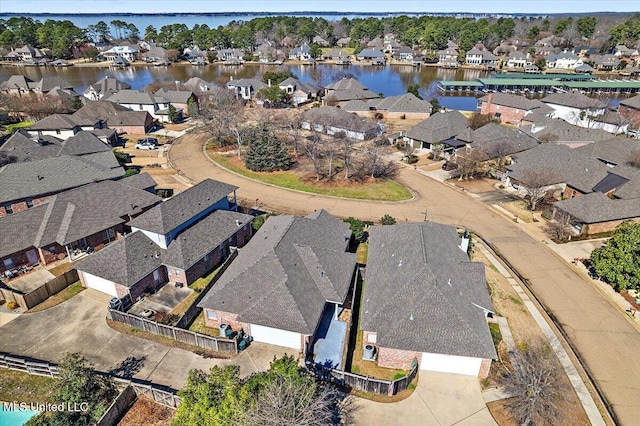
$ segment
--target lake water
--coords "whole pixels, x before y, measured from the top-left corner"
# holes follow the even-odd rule
[[[470,80],[486,76],[487,72],[476,70],[456,70],[427,67],[416,68],[406,65],[389,65],[381,67],[363,65],[341,66],[319,64],[315,66],[301,65],[285,65],[302,81],[325,85],[329,84],[344,75],[350,74],[374,92],[389,96],[403,94],[410,84],[419,84],[423,99],[438,98],[441,104],[450,109],[476,110],[476,98],[471,96],[438,96],[435,83],[439,80]],[[256,64],[239,66],[217,65],[197,66],[185,65],[175,65],[164,67],[131,67],[127,69],[111,69],[104,67],[69,67],[65,68],[45,67],[18,67],[8,66],[0,67],[0,81],[4,81],[14,74],[22,74],[36,82],[44,76],[57,75],[64,77],[80,94],[90,85],[105,76],[110,76],[131,84],[133,89],[142,89],[154,81],[185,81],[192,77],[199,77],[206,81],[224,85],[232,78],[253,78],[262,74],[269,66]]]

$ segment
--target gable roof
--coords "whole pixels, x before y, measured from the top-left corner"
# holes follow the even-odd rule
[[[353,78],[344,78],[326,86],[326,90],[367,90],[369,89],[357,80]]]
[[[184,104],[188,103],[189,99],[194,96],[193,91],[179,90],[166,90],[163,88],[161,88],[154,93],[154,97],[160,97],[165,99],[173,103],[180,103]]]
[[[73,119],[73,116],[68,114],[59,114],[55,113],[57,114],[52,114],[36,122],[28,129],[32,131],[45,130],[70,130],[80,125]]]
[[[316,94],[321,91],[321,87],[310,83],[306,83],[294,78],[289,77],[277,85],[281,88],[289,86],[293,86],[296,91],[298,90],[308,94]]]
[[[489,123],[471,132],[471,137],[472,147],[480,150],[485,154],[487,159],[491,159],[501,157],[518,153],[538,146],[538,142],[532,137],[518,129],[516,130],[494,123]]]
[[[437,143],[455,136],[468,127],[468,119],[457,110],[455,111],[449,111],[442,113],[437,113],[430,116],[410,129],[405,134],[406,137],[420,141],[432,143]]]
[[[104,152],[81,157],[65,155],[34,161],[8,164],[0,168],[0,202],[7,202],[66,190],[90,183],[105,180],[117,179],[123,176],[123,169],[117,162],[112,152]]]
[[[84,92],[84,94],[88,94],[89,92],[94,91],[101,95],[104,95],[110,92],[116,92],[120,90],[129,89],[131,88],[131,85],[109,76],[106,76],[92,84],[90,84]]]
[[[618,165],[625,165],[633,152],[636,151],[640,151],[640,140],[632,139],[621,136],[617,136],[609,139],[602,140],[587,144],[577,148],[575,150],[581,153],[608,163],[612,163]]]
[[[156,206],[133,220],[128,224],[132,227],[156,233],[165,235],[190,218],[194,217],[230,194],[235,191],[238,187],[210,179],[207,179],[203,181],[170,199]]]
[[[580,221],[587,224],[635,218],[640,217],[640,204],[637,199],[623,200],[616,200],[612,199],[600,192],[595,192],[577,197],[559,201],[554,204],[557,208],[569,214]]]
[[[535,138],[540,140],[545,135],[554,136],[558,138],[555,142],[581,142],[583,143],[593,141],[611,139],[611,133],[598,129],[592,129],[573,125],[561,119],[555,119],[546,117],[540,120],[531,126],[521,127],[521,130],[525,131]],[[527,115],[524,120],[529,119]]]
[[[116,103],[104,100],[92,101],[87,103],[72,115],[77,118],[77,117],[90,119],[95,117],[106,121],[108,125],[112,127],[117,125],[132,126],[144,126],[148,119],[152,118],[147,111],[133,111]]]
[[[542,102],[549,104],[561,105],[579,109],[599,109],[606,108],[606,105],[599,100],[590,98],[580,92],[574,91],[575,92],[557,93],[549,95],[541,99]]]
[[[330,126],[341,129],[358,132],[367,132],[371,130],[379,128],[378,124],[372,121],[363,118],[337,107],[329,106],[321,106],[323,107],[309,109],[303,113],[303,118],[304,122]]]
[[[142,210],[159,202],[160,198],[148,192],[122,184],[120,181],[105,181],[86,185],[60,193],[44,204],[0,218],[0,257],[31,247],[45,247],[53,243],[64,245],[124,222],[131,215],[139,214]],[[21,234],[18,238],[15,233]]]
[[[382,347],[413,351],[492,359],[497,357],[484,313],[493,310],[486,283],[484,265],[479,262],[470,262],[467,255],[458,247],[459,237],[454,227],[429,222],[382,226],[375,226],[370,229],[366,284],[364,288],[360,329],[377,332],[377,344]]]
[[[527,98],[524,96],[498,92],[483,96],[478,100],[478,104],[487,103],[519,109],[527,111],[539,108],[542,105],[546,105]]]
[[[624,99],[620,101],[620,105],[621,105],[640,110],[640,95],[636,95],[636,96],[626,99]]]
[[[116,103],[121,104],[132,104],[155,105],[159,103],[163,103],[164,99],[160,96],[155,96],[147,92],[136,90],[125,89],[117,92],[109,96],[106,100]]]
[[[125,185],[144,190],[156,187],[157,183],[149,174],[145,172],[129,176],[121,180],[120,182]]]
[[[430,103],[420,99],[411,93],[406,93],[402,95],[391,96],[384,98],[380,98],[367,101],[357,100],[351,100],[341,107],[346,111],[367,111],[372,110],[405,113],[422,113],[431,114],[432,107]]]
[[[305,218],[289,216],[272,216],[264,224],[198,305],[200,307],[238,314],[237,321],[262,325],[309,335],[314,333],[327,301],[343,303],[349,290],[355,268],[355,254],[346,252],[351,233],[348,224],[320,213]]]
[[[263,88],[267,87],[267,84],[263,82],[259,79],[248,79],[242,78],[244,79],[236,79],[230,80],[227,84],[227,88],[248,87],[254,91],[258,91]]]

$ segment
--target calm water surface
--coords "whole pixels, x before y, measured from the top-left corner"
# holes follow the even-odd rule
[[[435,84],[439,80],[469,80],[487,76],[486,72],[475,70],[455,70],[426,67],[419,69],[405,65],[389,65],[382,67],[362,65],[354,65],[346,67],[320,64],[314,67],[303,65],[286,65],[300,80],[323,85],[327,85],[344,75],[350,74],[374,92],[389,96],[406,93],[407,85],[416,84],[420,85],[422,97],[429,100],[438,97],[442,105],[453,109],[476,110],[476,99],[471,96],[437,96]],[[69,67],[65,68],[45,67],[18,67],[8,66],[0,67],[0,81],[4,81],[14,74],[22,74],[35,81],[45,76],[58,75],[65,78],[80,94],[89,85],[107,75],[131,84],[133,89],[142,89],[154,81],[185,81],[192,77],[198,77],[204,80],[222,85],[227,83],[230,78],[253,78],[262,74],[270,66],[262,65],[246,65],[242,66],[210,65],[197,67],[189,65],[173,65],[165,67],[132,67],[122,70],[111,69],[104,67]]]

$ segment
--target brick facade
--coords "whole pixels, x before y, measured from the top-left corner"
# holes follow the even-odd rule
[[[481,102],[481,114],[490,114],[496,117],[499,113],[499,118],[502,123],[511,124],[518,124],[522,121],[524,116],[525,116],[526,110],[522,109],[518,109],[502,105],[497,105],[493,103],[489,102]]]
[[[420,362],[422,354],[418,352],[389,348],[378,347],[378,351],[377,362],[380,367],[387,368],[410,370],[412,366],[412,361],[417,360]]]
[[[479,379],[483,379],[487,378],[489,374],[492,361],[491,359],[483,359],[480,368],[478,376]]]
[[[578,197],[584,194],[574,188],[570,187],[571,186],[566,186],[562,194],[562,198],[565,199]]]
[[[626,221],[640,222],[640,217],[635,218],[619,220],[610,221],[606,222],[595,223],[584,225],[582,229],[581,234],[589,235],[601,233],[614,231],[616,227],[617,227]]]
[[[623,119],[632,123],[636,126],[640,126],[640,110],[623,105],[619,105],[619,112]]]
[[[249,324],[237,321],[238,314],[212,310],[208,309],[204,309],[204,313],[205,323],[207,327],[217,328],[224,323],[230,325],[233,330],[238,331],[242,329],[246,332],[250,331],[249,330]],[[213,314],[216,318],[212,318]]]
[[[131,300],[135,302],[143,293],[154,291],[160,288],[169,281],[167,275],[166,268],[162,267],[157,270],[159,273],[159,281],[156,283],[153,272],[143,278],[129,288],[123,285],[116,283],[115,285],[118,297],[123,298],[130,294]]]
[[[21,199],[19,200],[15,200],[5,203],[0,206],[0,217],[6,216],[11,213],[7,212],[6,206],[10,205],[13,213],[17,213],[28,209],[27,203],[27,199]],[[31,198],[34,207],[42,204],[50,200],[53,196],[53,193],[48,195],[44,195],[37,197]]]

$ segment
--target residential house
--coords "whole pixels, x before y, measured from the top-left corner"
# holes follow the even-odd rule
[[[106,120],[107,127],[119,133],[141,134],[145,134],[153,128],[154,118],[146,111],[133,111],[121,105],[105,100],[89,102],[73,114],[74,117],[89,120]]]
[[[127,223],[133,232],[100,252],[93,254],[76,266],[82,285],[122,299],[137,300],[143,293],[156,290],[168,282],[187,285],[214,269],[228,255],[231,248],[243,246],[249,239],[252,233],[251,222],[254,217],[229,210],[228,195],[238,188],[208,179],[172,198],[157,205]]]
[[[418,56],[419,53],[414,51],[412,48],[406,46],[402,46],[395,50],[393,54],[393,58],[401,62],[413,62],[415,56]]]
[[[354,114],[337,107],[329,106],[324,106],[317,108],[312,108],[304,112],[301,127],[306,130],[312,130],[325,133],[329,135],[335,135],[340,133],[344,133],[346,137],[358,140],[366,140],[374,138],[381,135],[383,131],[382,126],[378,123],[361,118]]]
[[[591,56],[598,55],[599,55],[599,51],[596,49],[589,46],[581,45],[583,46],[579,46],[575,47],[571,50],[574,54],[583,59],[587,59],[588,60]]]
[[[280,42],[280,46],[287,48],[293,48],[295,45],[295,40],[290,36],[285,36]]]
[[[380,50],[376,49],[364,49],[356,55],[357,60],[362,61],[362,60],[379,61],[384,61],[385,57],[384,53]]]
[[[611,134],[602,130],[575,126],[561,119],[556,119],[545,116],[535,120],[531,116],[540,115],[536,113],[524,117],[522,125],[518,128],[542,142],[551,142],[559,144],[563,144],[573,148],[594,142],[611,138]],[[532,120],[534,120],[531,125],[523,125]]]
[[[318,99],[322,91],[321,87],[310,83],[306,83],[294,78],[290,77],[278,84],[279,88],[291,96],[291,103],[296,106]]]
[[[385,53],[389,53],[393,55],[397,53],[399,49],[403,47],[395,38],[395,34],[385,34],[383,41],[383,50]]]
[[[576,67],[574,70],[576,73],[589,74],[593,72],[595,70],[594,69],[591,65],[584,63],[581,65]]]
[[[494,123],[489,123],[473,131],[469,128],[457,135],[453,141],[449,140],[443,141],[443,145],[453,148],[458,148],[460,141],[464,142],[469,147],[480,152],[484,161],[507,158],[513,155],[536,147],[539,143],[537,140],[519,129],[514,129]]]
[[[107,100],[134,111],[147,111],[153,118],[165,123],[170,121],[168,113],[171,102],[163,97],[154,95],[147,92],[137,90],[125,89],[117,92],[105,99]],[[182,115],[182,109],[176,108],[176,112],[179,116]]]
[[[410,369],[415,361],[421,370],[468,375],[483,378],[488,376],[491,363],[497,356],[486,318],[494,312],[486,281],[484,263],[471,262],[455,227],[429,222],[370,227],[367,279],[362,299],[360,327],[364,340],[355,344],[374,345],[378,365],[385,368]]]
[[[351,100],[364,100],[378,98],[381,96],[373,92],[363,85],[357,80],[353,78],[344,78],[327,86],[326,85],[323,103],[328,104],[333,104],[339,106]]]
[[[566,50],[563,52],[555,54],[551,54],[547,56],[546,63],[547,68],[552,69],[558,69],[573,70],[582,65],[583,65],[583,61],[580,57],[573,53]]]
[[[126,90],[131,88],[131,85],[109,76],[106,76],[94,83],[89,85],[83,94],[87,99],[94,101],[100,100],[106,96],[107,97],[121,90]]]
[[[233,90],[237,98],[241,98],[247,101],[253,99],[258,91],[263,88],[268,87],[268,85],[259,79],[240,79],[234,80],[232,76],[231,79],[227,84],[226,89]]]
[[[322,57],[323,60],[343,61],[349,61],[351,57],[348,54],[341,50],[337,49],[332,49],[323,54]]]
[[[499,58],[492,53],[486,50],[482,50],[476,47],[475,47],[466,52],[466,61],[467,65],[478,66],[483,67],[487,69],[494,69],[497,65],[498,59]]]
[[[341,48],[348,46],[351,40],[351,38],[349,37],[340,37],[336,42],[336,46],[340,47]]]
[[[443,141],[450,140],[463,131],[468,127],[468,119],[458,111],[449,111],[434,114],[405,132],[403,135],[404,142],[409,144],[413,147],[419,149],[431,150],[441,147]]]
[[[265,63],[269,63],[279,61],[283,61],[285,57],[284,52],[280,49],[276,48],[275,44],[269,41],[267,41],[256,48],[255,52],[259,58],[259,62]]]
[[[38,135],[31,134],[25,129],[20,129],[12,134],[0,148],[0,152],[12,159],[15,162],[21,162],[34,161],[64,155],[89,156],[98,153],[111,152],[111,148],[90,132],[86,131],[80,131],[74,135],[64,140],[50,135]]]
[[[529,65],[532,65],[532,61],[529,53],[525,53],[521,51],[514,51],[509,53],[506,59],[506,64],[507,68],[524,68]]]
[[[626,122],[630,124],[637,129],[640,128],[640,94],[630,98],[622,99],[619,104],[618,110],[620,114]]]
[[[166,49],[160,46],[157,46],[152,48],[143,54],[142,57],[146,62],[169,62]]]
[[[68,92],[69,94],[76,95],[73,87],[67,80],[62,77],[56,76],[44,76],[38,81],[34,81],[27,77],[22,75],[12,75],[7,80],[0,83],[0,90],[13,95],[21,95],[26,93],[47,94],[54,90],[63,90]]]
[[[418,119],[424,119],[430,116],[432,110],[432,106],[429,102],[422,100],[410,93],[406,93],[402,95],[392,96],[384,98],[378,98],[370,100],[352,100],[344,104],[341,108],[346,111],[354,113],[361,117],[370,118],[382,117],[385,118]]]
[[[312,40],[312,43],[315,43],[322,47],[326,47],[329,46],[329,42],[323,38],[319,36],[315,36]]]
[[[189,90],[167,90],[163,88],[159,88],[153,95],[157,98],[162,98],[167,101],[177,109],[175,110],[181,110],[184,116],[190,115],[189,109],[189,105],[192,104],[197,107],[198,102],[197,98],[193,92]]]
[[[606,111],[606,105],[602,102],[596,99],[590,98],[580,92],[575,91],[563,93],[555,93],[542,98],[542,102],[555,110],[551,116],[555,118],[559,118],[564,120],[571,124],[582,127],[593,128],[594,116],[603,115]]]
[[[379,36],[376,36],[375,38],[367,42],[366,47],[368,49],[373,49],[381,51],[384,50],[384,43],[383,39]]]
[[[627,134],[629,129],[630,123],[625,117],[617,111],[607,110],[604,114],[593,116],[592,120],[589,124],[590,128],[603,130],[609,133],[618,134]]]
[[[438,51],[438,65],[443,67],[452,68],[459,68],[458,55],[458,51],[454,48],[448,48]]]
[[[128,230],[126,222],[160,202],[160,198],[144,190],[128,185],[127,178],[119,181],[105,181],[88,183],[82,186],[50,196],[46,201],[35,203],[31,208],[0,218],[0,272],[25,264],[34,265],[39,264],[46,265],[59,260],[66,259],[73,261],[85,255],[88,247],[96,252],[113,241],[121,238]]]
[[[617,68],[620,63],[620,59],[612,54],[606,54],[597,58],[593,61],[597,69],[603,71],[609,71]]]
[[[524,96],[498,92],[496,93],[491,93],[483,97],[478,100],[479,108],[481,114],[490,114],[504,123],[517,125],[526,120],[526,117],[533,114],[547,115],[555,111],[550,107],[536,99],[532,100]]]
[[[105,60],[109,60],[114,61],[119,58],[121,58],[129,62],[133,62],[137,60],[139,56],[139,52],[136,48],[126,45],[121,46],[115,46],[108,50],[101,52],[100,54]]]
[[[282,216],[271,216],[257,232],[198,305],[203,308],[206,326],[217,328],[225,323],[235,331],[243,330],[256,341],[289,348],[302,353],[307,359],[314,356],[317,363],[336,368],[340,368],[347,326],[339,317],[345,307],[350,308],[356,272],[356,255],[349,251],[352,232],[348,225],[321,210],[304,217]],[[325,350],[323,338],[332,338],[328,345],[330,350]]]
[[[217,50],[217,57],[218,61],[231,62],[239,62],[243,61],[245,54],[244,50],[234,48],[232,49],[221,49]]]
[[[312,58],[310,53],[310,49],[309,44],[305,43],[293,49],[289,53],[289,59],[292,60],[308,61],[313,59]]]
[[[495,55],[502,58],[516,51],[517,47],[512,45],[505,42],[502,42],[491,52]]]
[[[638,49],[630,48],[624,45],[620,44],[615,46],[612,50],[612,54],[620,59],[627,58],[638,55],[639,53]]]
[[[185,82],[182,86],[196,93],[208,92],[214,86],[208,82],[198,77],[192,77]]]
[[[198,58],[202,58],[203,59],[207,56],[207,52],[206,51],[201,49],[197,46],[191,46],[183,49],[182,56],[187,60],[194,60]]]
[[[21,47],[15,49],[15,53],[19,56],[20,61],[33,61],[36,63],[40,60],[51,57],[46,50],[39,49],[27,44]]]
[[[52,114],[36,122],[26,130],[30,135],[35,137],[40,136],[54,136],[60,139],[65,140],[75,135],[81,131],[92,131],[96,129],[101,129],[106,127],[106,123],[101,119],[96,118],[92,119],[87,118],[85,119],[73,114]]]

